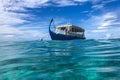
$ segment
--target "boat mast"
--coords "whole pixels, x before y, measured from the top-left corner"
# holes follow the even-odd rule
[[[56,28],[53,18],[52,18],[49,25],[49,31],[51,27],[51,26],[52,22],[54,27],[56,30]]]
[[[49,30],[50,32],[51,23],[53,22],[53,18],[52,18],[49,25]]]

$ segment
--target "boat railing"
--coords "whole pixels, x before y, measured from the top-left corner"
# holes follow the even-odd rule
[[[84,37],[84,33],[82,32],[68,32],[67,35],[79,37]]]

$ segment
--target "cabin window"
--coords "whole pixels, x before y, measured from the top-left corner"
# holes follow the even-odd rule
[[[65,34],[65,31],[58,29],[56,29],[56,34]]]

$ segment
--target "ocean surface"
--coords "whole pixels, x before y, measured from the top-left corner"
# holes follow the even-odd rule
[[[120,40],[72,40],[70,41],[34,41],[14,42],[0,42],[0,80],[120,80]]]

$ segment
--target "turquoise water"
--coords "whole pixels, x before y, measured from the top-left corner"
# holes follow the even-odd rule
[[[120,80],[120,40],[73,40],[71,41],[36,41],[16,42],[0,42],[0,80]]]

